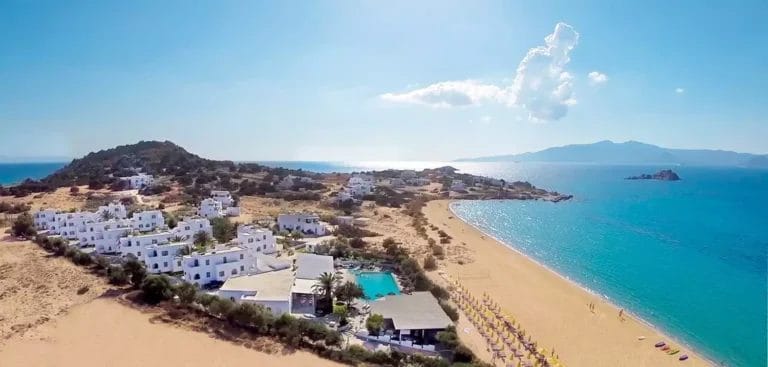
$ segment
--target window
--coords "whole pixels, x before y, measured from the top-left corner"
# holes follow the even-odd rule
[[[157,239],[153,239],[152,242],[152,244],[157,244],[158,243]]]
[[[205,260],[205,265],[210,265],[210,260],[208,259]]]
[[[223,277],[224,275],[224,271],[220,271],[219,274],[220,277]]]
[[[168,255],[168,251],[161,251],[161,256],[166,256]]]
[[[163,265],[164,268],[167,268],[168,266],[168,262],[164,262]]]
[[[199,274],[195,274],[194,277],[195,280],[199,280],[200,279],[200,275]]]
[[[240,258],[241,260],[244,259],[244,255],[242,254],[240,254]]]
[[[237,273],[237,269],[232,269],[231,272],[232,275],[236,275]]]
[[[240,269],[241,272],[244,271],[244,265],[243,267],[241,264]]]
[[[152,266],[153,269],[158,269],[158,264],[156,263],[155,262]]]
[[[139,252],[141,251],[137,252],[137,257],[140,257],[141,256],[141,252]]]
[[[210,272],[206,272],[206,278],[210,278],[211,277],[211,273]]]
[[[180,267],[181,267],[181,261],[177,261],[177,266]]]

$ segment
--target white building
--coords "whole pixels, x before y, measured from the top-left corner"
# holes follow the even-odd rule
[[[96,220],[94,213],[88,212],[76,212],[74,213],[62,213],[56,214],[56,222],[57,222],[55,230],[51,230],[56,234],[58,234],[67,239],[72,240],[77,240],[87,229],[86,224]]]
[[[118,250],[123,256],[134,255],[138,260],[143,260],[146,253],[146,246],[165,244],[170,243],[174,235],[169,231],[156,233],[133,235],[133,234],[119,239]]]
[[[216,281],[223,282],[232,277],[246,272],[253,264],[250,264],[246,258],[246,250],[239,247],[228,247],[220,246],[213,250],[202,254],[196,252],[182,257],[182,267],[184,274],[184,279],[189,282],[197,284],[201,286]]]
[[[465,191],[466,189],[464,182],[460,180],[453,180],[451,186],[450,185],[450,190],[455,191]]]
[[[105,220],[112,219],[125,219],[127,216],[127,210],[125,206],[121,203],[110,203],[105,206],[99,206],[98,210],[96,211],[96,215]]]
[[[205,218],[210,219],[222,217],[224,216],[223,206],[222,203],[212,198],[208,198],[201,201],[200,206],[198,210],[198,215]]]
[[[38,231],[45,230],[51,230],[52,232],[56,232],[57,222],[57,214],[59,214],[59,211],[55,209],[41,209],[33,214],[33,219],[35,227]]]
[[[336,197],[336,201],[337,203],[341,203],[345,202],[349,200],[353,200],[354,198],[352,194],[345,188],[342,188],[338,193]]]
[[[86,223],[86,232],[82,233],[79,238],[79,244],[81,247],[88,246],[94,246],[96,253],[114,253],[119,251],[119,239],[125,237],[133,231],[128,220],[113,220],[105,221],[93,221]],[[96,216],[100,219],[102,217]]]
[[[224,208],[234,205],[234,200],[229,191],[221,190],[212,190],[211,193],[211,198],[215,200],[220,202]]]
[[[148,272],[155,273],[183,272],[182,261],[180,254],[183,249],[191,245],[185,242],[175,242],[177,243],[156,244],[145,246],[144,256],[143,260],[146,266]]]
[[[253,225],[243,225],[238,227],[237,232],[237,240],[238,246],[247,250],[248,250],[249,256],[255,256],[259,254],[271,254],[277,252],[277,246],[275,238],[270,230],[257,227]]]
[[[327,232],[326,224],[320,221],[319,216],[313,213],[295,213],[293,214],[280,214],[277,221],[279,230],[292,231],[299,231],[305,234],[311,234],[319,236],[325,235]]]
[[[147,187],[152,186],[154,182],[154,179],[152,175],[149,175],[141,173],[135,176],[123,177],[119,179],[126,182],[129,189],[141,189]]]
[[[164,227],[165,223],[164,217],[162,211],[158,210],[148,210],[150,211],[145,211],[133,213],[131,218],[134,229],[141,231],[151,231],[160,228]]]
[[[259,274],[232,277],[227,280],[218,291],[218,295],[223,298],[228,298],[234,302],[241,303],[248,303],[257,304],[265,307],[269,311],[276,315],[291,312],[291,289],[293,285],[294,277],[290,269],[286,269]]]
[[[375,180],[373,176],[361,174],[356,174],[349,178],[346,188],[350,195],[357,198],[367,195],[373,194],[375,186]]]
[[[182,221],[178,222],[177,226],[170,231],[176,236],[186,240],[192,239],[197,232],[205,232],[212,236],[212,228],[209,219],[205,218],[199,218],[186,217]]]

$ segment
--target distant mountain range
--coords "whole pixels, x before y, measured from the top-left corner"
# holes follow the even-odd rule
[[[768,168],[768,155],[760,155],[719,150],[703,150],[671,149],[634,141],[629,141],[622,143],[615,143],[611,141],[602,141],[590,144],[578,144],[549,148],[541,151],[518,154],[459,159],[456,162],[549,162],[589,163],[608,164],[652,164],[706,166],[722,166],[760,168]]]

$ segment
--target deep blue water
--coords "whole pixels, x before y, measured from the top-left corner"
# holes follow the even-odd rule
[[[514,180],[527,180],[539,187],[575,195],[573,200],[561,203],[510,201],[461,202],[453,208],[459,216],[572,280],[602,295],[690,345],[716,362],[731,366],[765,366],[768,322],[768,171],[728,168],[673,167],[684,180],[676,182],[623,180],[627,176],[654,172],[665,167],[644,166],[640,167],[566,164],[403,162],[261,162],[268,165],[324,172],[347,172],[387,168],[418,169],[450,164],[464,172]],[[39,178],[59,168],[62,164],[32,165],[0,165],[0,183],[17,182],[28,176]]]
[[[65,163],[0,163],[0,185],[6,185],[18,183],[27,178],[38,179],[46,176],[67,164]]]

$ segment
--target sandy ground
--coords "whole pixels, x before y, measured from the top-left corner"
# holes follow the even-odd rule
[[[101,367],[166,366],[207,367],[240,365],[279,366],[338,366],[338,364],[322,359],[307,352],[296,352],[270,355],[228,342],[212,338],[206,334],[190,331],[160,323],[153,323],[151,315],[123,305],[112,299],[100,298],[74,308],[65,316],[40,328],[38,338],[14,338],[0,349],[0,360],[6,366],[62,366]]]
[[[431,201],[423,210],[430,223],[437,225],[454,238],[452,242],[465,242],[469,246],[473,261],[462,265],[451,261],[442,264],[445,272],[459,281],[478,297],[487,292],[508,312],[516,318],[539,345],[548,349],[554,347],[564,365],[597,367],[604,366],[709,366],[709,363],[663,334],[627,315],[624,322],[618,318],[619,309],[597,296],[590,293],[497,241],[487,236],[454,216],[449,209],[449,200]],[[654,348],[654,344],[662,340],[681,348],[680,354],[670,356]],[[596,313],[591,313],[588,307],[589,302],[596,303]],[[681,362],[677,357],[683,354],[690,356],[689,360]],[[645,340],[637,340],[641,336],[646,336]]]
[[[85,272],[66,259],[51,257],[36,245],[28,241],[14,241],[3,233],[0,242],[0,347],[10,338],[18,336],[35,335],[37,327],[64,314],[67,310],[75,305],[88,302],[102,294],[108,288],[102,280]],[[79,295],[78,290],[87,286],[89,290]],[[0,232],[4,232],[4,227]]]

